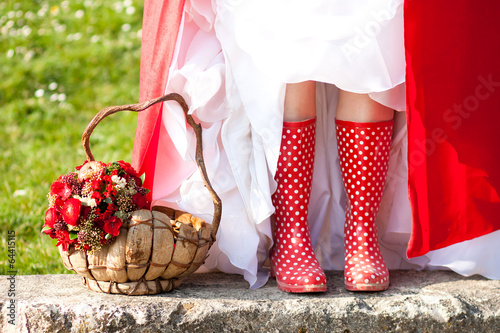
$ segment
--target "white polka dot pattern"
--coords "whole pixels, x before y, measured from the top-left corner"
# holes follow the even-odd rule
[[[326,277],[316,258],[311,242],[307,218],[310,193],[312,180],[315,148],[315,118],[304,122],[284,123],[280,155],[275,179],[278,183],[278,187],[272,198],[275,209],[275,224],[274,235],[275,245],[271,254],[272,272],[278,282],[278,286],[281,290],[295,292],[326,291]]]
[[[345,265],[344,270],[345,285],[348,290],[386,290],[389,283],[389,274],[379,249],[377,229],[375,222],[379,207],[387,173],[391,142],[393,121],[372,123],[355,123],[336,120],[337,142],[340,164],[344,186],[348,200],[344,230]]]

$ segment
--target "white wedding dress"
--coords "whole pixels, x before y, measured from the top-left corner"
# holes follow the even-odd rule
[[[405,110],[405,69],[403,31],[403,0],[326,1],[226,0],[187,0],[165,92],[177,92],[185,96],[191,111],[203,124],[204,154],[209,176],[223,203],[223,214],[217,242],[212,248],[203,270],[217,269],[225,272],[242,274],[252,287],[259,287],[266,283],[270,273],[263,266],[272,243],[271,217],[274,211],[270,197],[276,188],[274,177],[280,147],[285,83],[317,80],[317,115],[316,156],[309,218],[312,240],[319,260],[325,270],[343,270],[343,232],[345,197],[339,170],[334,122],[338,89],[370,94],[371,98],[398,111]],[[396,114],[388,177],[383,199],[377,220],[382,253],[389,269],[452,269],[463,275],[481,274],[489,278],[500,278],[500,257],[487,249],[500,241],[500,231],[411,259],[406,258],[406,249],[411,231],[411,213],[408,198],[407,175],[406,123],[404,111]],[[159,149],[176,149],[191,166],[182,173],[191,175],[182,182],[164,171],[167,161],[158,158],[154,186],[155,200],[190,212],[211,221],[212,203],[194,164],[194,136],[191,129],[186,127],[181,108],[170,102],[164,105]]]

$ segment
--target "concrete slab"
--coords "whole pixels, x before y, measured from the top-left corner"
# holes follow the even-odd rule
[[[1,327],[3,332],[302,332],[500,332],[500,281],[490,280],[477,276],[465,277],[447,271],[391,271],[391,285],[389,290],[379,293],[352,293],[343,289],[342,272],[327,272],[328,288],[327,293],[311,294],[290,294],[279,291],[273,278],[265,287],[251,291],[241,276],[217,273],[192,275],[186,278],[179,288],[170,293],[148,296],[126,296],[97,293],[84,288],[78,275],[16,276],[15,298],[8,297],[9,282],[7,276],[0,276]],[[9,307],[11,298],[15,300],[16,325],[9,324]]]

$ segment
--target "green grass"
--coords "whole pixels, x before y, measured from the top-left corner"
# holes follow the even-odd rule
[[[16,234],[16,268],[19,274],[39,274],[70,273],[63,266],[53,240],[41,233],[50,185],[58,176],[72,170],[86,159],[79,139],[89,120],[103,107],[137,102],[138,96],[140,54],[140,33],[142,22],[142,0],[112,1],[96,0],[46,1],[24,0],[1,2],[0,7],[0,173],[0,228],[2,232],[0,240],[0,274],[6,274],[9,269],[8,262],[7,232],[12,229]],[[95,158],[107,162],[117,160],[131,160],[137,114],[123,111],[106,119],[98,126],[91,139],[91,145]]]

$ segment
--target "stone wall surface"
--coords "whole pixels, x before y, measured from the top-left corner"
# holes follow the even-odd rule
[[[327,272],[329,290],[325,293],[311,294],[290,294],[279,291],[273,278],[261,289],[251,290],[241,276],[217,273],[195,274],[186,278],[178,289],[166,294],[146,296],[128,296],[104,294],[91,291],[81,286],[79,275],[16,276],[16,326],[9,324],[7,290],[9,286],[8,276],[0,276],[0,319],[2,332],[301,332],[500,332],[500,281],[490,280],[477,276],[463,277],[451,272],[439,271],[391,271],[391,285],[389,290],[379,293],[352,293],[343,289],[342,272]]]

